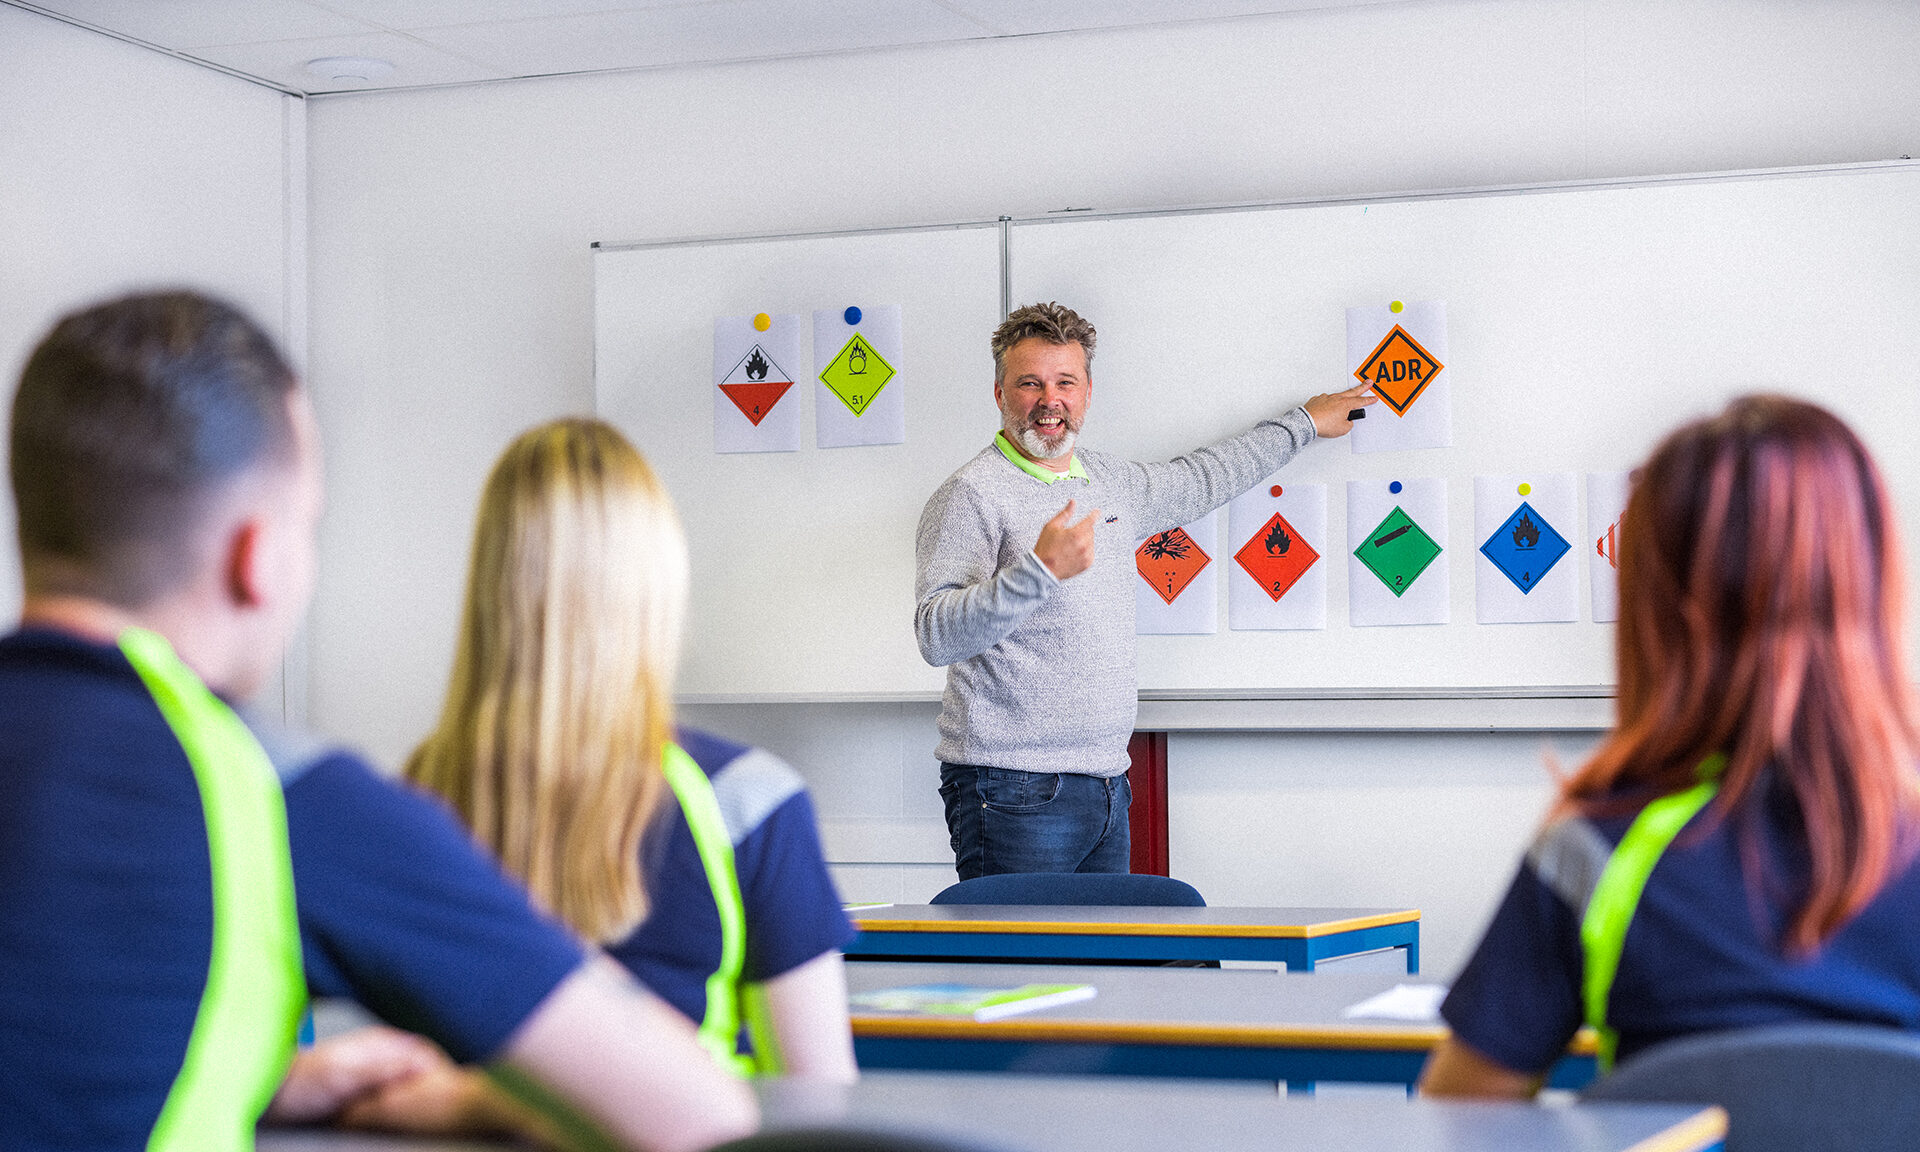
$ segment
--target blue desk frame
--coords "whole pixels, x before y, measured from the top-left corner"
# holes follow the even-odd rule
[[[1236,1080],[1287,1081],[1291,1092],[1309,1091],[1316,1080],[1400,1084],[1412,1090],[1429,1053],[1427,1048],[1369,1049],[1326,1046],[1232,1045],[1011,1040],[931,1039],[855,1035],[855,1054],[862,1070],[962,1071],[1062,1075],[1103,1075]],[[1553,1066],[1546,1085],[1575,1091],[1591,1083],[1598,1073],[1594,1056],[1569,1054]]]
[[[860,930],[845,950],[849,959],[1017,961],[1027,959],[1093,961],[1133,961],[1230,960],[1286,963],[1289,972],[1312,972],[1318,962],[1388,948],[1404,948],[1407,973],[1419,972],[1419,920],[1340,931],[1311,936],[1252,936],[1173,934],[1112,934],[996,931],[976,932]]]

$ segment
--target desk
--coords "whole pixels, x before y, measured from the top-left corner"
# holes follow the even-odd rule
[[[875,1073],[849,1088],[786,1081],[758,1084],[768,1130],[835,1125],[947,1136],[1020,1152],[1266,1152],[1276,1148],[1309,1150],[1439,1152],[1707,1152],[1722,1147],[1726,1116],[1717,1108],[1686,1105],[1606,1104],[1562,1106],[1347,1099],[1293,1101],[1253,1086],[1142,1081],[1125,1084],[1109,1079]],[[500,1145],[360,1136],[344,1133],[263,1129],[258,1152],[503,1152]]]
[[[1237,960],[1285,963],[1290,972],[1312,971],[1318,961],[1386,948],[1404,948],[1408,973],[1418,972],[1419,910],[1350,908],[1290,908],[929,905],[893,905],[850,910],[858,933],[845,952],[859,959],[977,960],[1044,959],[1103,961]]]
[[[1430,1049],[1448,1033],[1444,1024],[1344,1019],[1341,1010],[1404,981],[1388,975],[1323,973],[1310,976],[1259,971],[1034,965],[866,963],[847,968],[851,993],[943,981],[1007,987],[1031,983],[1087,983],[1098,989],[1093,999],[983,1024],[969,1018],[857,1014],[851,1020],[861,1069],[954,1070],[1287,1081],[1292,1088],[1322,1080],[1414,1084]],[[1584,1033],[1549,1075],[1551,1087],[1581,1088],[1595,1077],[1593,1037]]]

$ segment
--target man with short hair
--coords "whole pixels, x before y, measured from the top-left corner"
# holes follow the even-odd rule
[[[350,996],[391,1022],[433,1038],[458,1060],[491,1064],[503,1078],[565,1100],[561,1123],[590,1122],[629,1147],[693,1150],[749,1129],[754,1107],[743,1087],[712,1063],[681,1016],[539,914],[438,805],[381,779],[341,749],[295,750],[274,761],[232,709],[267,681],[310,594],[321,500],[317,428],[308,399],[272,342],[235,309],[189,292],[119,298],[64,318],[30,356],[12,407],[10,464],[26,593],[20,629],[0,640],[0,1062],[0,1148],[248,1150],[257,1119],[319,1120],[431,1063],[432,1051],[392,1032],[303,1053],[285,1078],[307,994]]]
[[[1075,448],[1090,400],[1095,329],[1070,309],[1053,303],[1025,306],[1010,314],[991,339],[1002,431],[932,495],[917,530],[916,635],[925,660],[949,667],[936,752],[942,763],[941,791],[960,879],[1007,872],[1127,872],[1130,865],[1128,745],[1136,714],[1134,542],[1197,518],[1243,492],[1314,440],[1347,434],[1353,413],[1378,399],[1364,386],[1321,396],[1232,438],[1163,463],[1140,463]]]

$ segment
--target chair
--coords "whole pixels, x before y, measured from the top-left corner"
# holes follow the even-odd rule
[[[1616,1101],[1718,1103],[1730,1116],[1726,1152],[1817,1152],[1820,1148],[1859,1152],[1907,1152],[1920,1146],[1920,1034],[1862,1024],[1800,1023],[1686,1037],[1651,1047],[1581,1094],[1584,1102]]]
[[[835,1127],[815,1127],[790,1129],[756,1134],[717,1146],[708,1152],[1001,1152],[1000,1147],[936,1137]]]
[[[932,898],[931,904],[1020,905],[1075,905],[1205,907],[1205,901],[1191,885],[1163,876],[1138,874],[1072,873],[1010,873],[974,878],[951,885]]]

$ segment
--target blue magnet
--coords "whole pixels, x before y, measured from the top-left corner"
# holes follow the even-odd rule
[[[1401,482],[1394,481],[1389,484],[1389,491],[1393,494],[1399,494],[1402,490],[1403,486]]]
[[[847,325],[856,325],[862,320],[862,312],[860,308],[856,307],[848,307],[844,313],[844,318]]]

